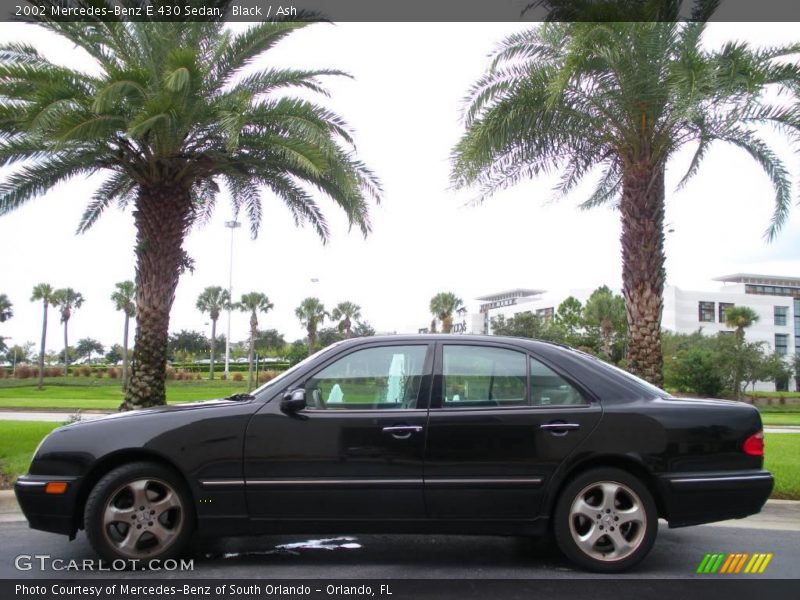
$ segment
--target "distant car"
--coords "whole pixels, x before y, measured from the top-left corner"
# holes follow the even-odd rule
[[[515,338],[442,335],[355,338],[328,347],[271,380],[251,395],[126,413],[57,428],[38,447],[27,475],[18,478],[14,490],[32,528],[74,536],[83,528],[96,552],[104,559],[163,559],[181,554],[195,529],[204,534],[410,532],[539,536],[551,533],[566,556],[585,569],[618,573],[640,562],[653,546],[660,516],[673,528],[757,514],[772,490],[773,478],[763,467],[763,435],[759,412],[751,406],[727,401],[679,399],[591,356],[559,345]]]

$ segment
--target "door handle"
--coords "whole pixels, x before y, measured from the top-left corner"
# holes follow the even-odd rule
[[[580,424],[576,423],[556,422],[549,422],[551,423],[546,423],[539,426],[541,430],[549,431],[552,435],[559,436],[564,436],[570,431],[580,429]]]
[[[400,425],[392,426],[382,427],[382,432],[391,434],[396,439],[407,439],[411,437],[412,433],[418,433],[422,431],[424,427],[415,425],[414,426]]]

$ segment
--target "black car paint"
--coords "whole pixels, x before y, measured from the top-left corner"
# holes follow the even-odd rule
[[[327,350],[249,400],[208,401],[126,413],[58,428],[40,444],[28,473],[14,486],[21,506],[32,528],[72,535],[83,526],[82,507],[90,489],[107,471],[129,460],[152,459],[171,465],[183,476],[191,489],[199,531],[210,536],[274,532],[413,532],[535,534],[544,531],[561,487],[575,473],[595,465],[619,466],[639,476],[654,494],[660,513],[673,527],[746,516],[758,512],[772,490],[772,476],[762,469],[763,459],[744,454],[741,443],[762,428],[758,410],[737,402],[675,399],[610,369],[597,360],[553,344],[513,338],[443,335],[374,337],[347,341]],[[447,409],[438,408],[440,347],[449,343],[495,346],[523,351],[557,371],[584,392],[586,406],[559,407]],[[360,348],[391,344],[424,344],[430,348],[415,410],[307,410],[291,415],[280,410],[282,396],[331,361]],[[420,426],[422,430],[402,440],[383,432],[384,426]],[[70,482],[65,495],[45,495],[39,483],[55,480]],[[566,432],[538,429],[543,423],[578,422],[580,429]]]

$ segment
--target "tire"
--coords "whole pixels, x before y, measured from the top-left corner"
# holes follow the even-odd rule
[[[613,573],[625,571],[642,561],[652,548],[658,530],[658,514],[654,500],[646,485],[630,473],[616,468],[594,468],[578,475],[567,483],[557,501],[554,513],[553,529],[557,545],[572,562],[588,570],[603,573]]]
[[[91,546],[101,558],[110,562],[124,560],[130,566],[140,568],[152,560],[164,560],[179,556],[191,537],[194,526],[194,513],[191,495],[182,477],[171,468],[152,462],[136,462],[123,465],[110,471],[98,481],[89,494],[84,511],[84,527]],[[133,560],[141,561],[137,566]]]

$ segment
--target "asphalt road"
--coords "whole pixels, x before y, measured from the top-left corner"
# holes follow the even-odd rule
[[[248,538],[227,538],[212,542],[195,540],[192,545],[194,572],[151,571],[126,573],[125,577],[153,580],[182,577],[300,579],[405,579],[410,578],[477,579],[560,579],[597,578],[597,575],[577,571],[551,546],[522,538],[455,536],[359,535],[316,539],[308,536],[264,536]],[[722,578],[731,576],[696,575],[695,570],[707,552],[772,552],[774,556],[765,573],[751,578],[797,578],[800,574],[800,531],[722,526],[704,526],[669,530],[663,521],[654,549],[646,560],[633,571],[613,578]],[[26,572],[15,569],[15,556],[45,554],[66,561],[96,558],[82,532],[72,543],[66,537],[30,530],[24,522],[0,523],[0,578],[76,578],[109,577],[109,573],[41,570],[36,565]]]

